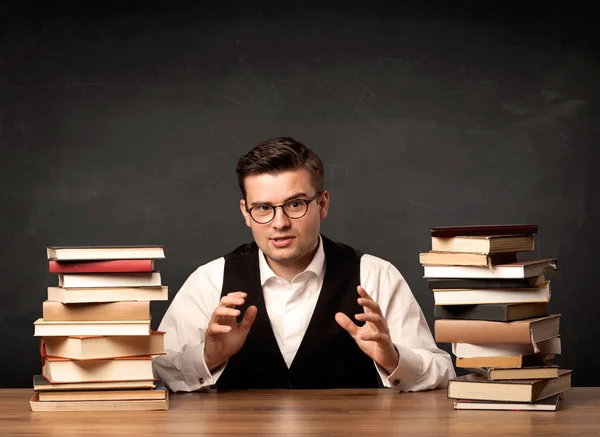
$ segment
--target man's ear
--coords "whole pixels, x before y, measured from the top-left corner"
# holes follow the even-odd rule
[[[243,216],[247,227],[251,227],[251,220],[252,220],[249,213],[247,212],[246,207],[246,203],[244,199],[240,199],[240,210]]]
[[[327,216],[330,203],[330,197],[328,192],[324,190],[321,195],[320,198],[319,204],[320,210],[320,219],[322,220],[326,218]]]

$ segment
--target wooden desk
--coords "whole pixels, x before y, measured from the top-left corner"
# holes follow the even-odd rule
[[[170,410],[153,412],[30,412],[29,400],[33,393],[30,389],[0,389],[0,436],[15,436],[35,435],[54,436],[114,436],[118,435],[145,436],[225,434],[253,435],[378,435],[423,436],[430,435],[481,436],[502,435],[506,436],[553,435],[600,435],[600,388],[575,388],[565,394],[562,409],[556,412],[454,411],[445,390],[416,393],[398,393],[384,389],[363,390],[263,391],[246,391],[223,393],[204,393],[170,394]]]

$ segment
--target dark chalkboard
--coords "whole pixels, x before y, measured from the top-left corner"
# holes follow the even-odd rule
[[[160,8],[136,1],[107,10],[103,5],[26,7],[3,9],[0,60],[0,347],[0,387],[31,387],[31,376],[40,371],[39,355],[32,322],[40,316],[47,285],[56,285],[56,277],[47,272],[46,245],[163,244],[168,258],[158,264],[172,298],[193,269],[252,239],[239,214],[235,166],[237,158],[263,139],[291,135],[315,150],[326,164],[325,188],[331,193],[331,210],[322,228],[324,235],[393,262],[406,278],[431,325],[433,321],[433,297],[423,277],[417,254],[430,248],[429,229],[434,226],[497,223],[538,223],[535,256],[558,257],[560,269],[552,277],[552,312],[560,313],[564,353],[557,363],[573,370],[574,385],[600,385],[600,329],[595,317],[598,294],[595,277],[599,211],[599,63],[580,18],[547,8],[528,21],[507,11],[478,12],[468,1],[444,8],[409,6],[389,9],[382,3],[332,5],[281,9],[280,2],[213,5],[210,10],[191,1]],[[152,304],[153,325],[157,327],[169,302]]]

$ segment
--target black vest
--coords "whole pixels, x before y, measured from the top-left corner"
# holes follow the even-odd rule
[[[244,291],[248,295],[244,306],[240,308],[242,316],[248,306],[255,305],[258,309],[257,317],[242,348],[230,358],[216,385],[218,389],[275,388],[359,388],[382,387],[381,382],[373,361],[359,348],[353,338],[337,324],[334,317],[337,312],[343,312],[360,327],[365,322],[357,322],[353,315],[364,311],[357,301],[358,296],[356,288],[360,283],[360,253],[348,246],[333,242],[322,236],[326,262],[326,269],[323,283],[313,315],[290,368],[288,369],[275,338],[265,306],[260,279],[258,248],[255,243],[243,245],[225,256],[224,281],[221,296],[233,291]]]

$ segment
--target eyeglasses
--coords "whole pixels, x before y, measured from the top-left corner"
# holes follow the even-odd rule
[[[283,204],[279,205],[260,204],[254,206],[250,209],[246,208],[246,210],[250,215],[254,221],[260,224],[264,224],[268,223],[274,219],[276,212],[276,208],[281,207],[285,215],[291,219],[299,219],[303,217],[307,214],[310,203],[319,197],[323,193],[319,191],[311,199],[292,199]]]

